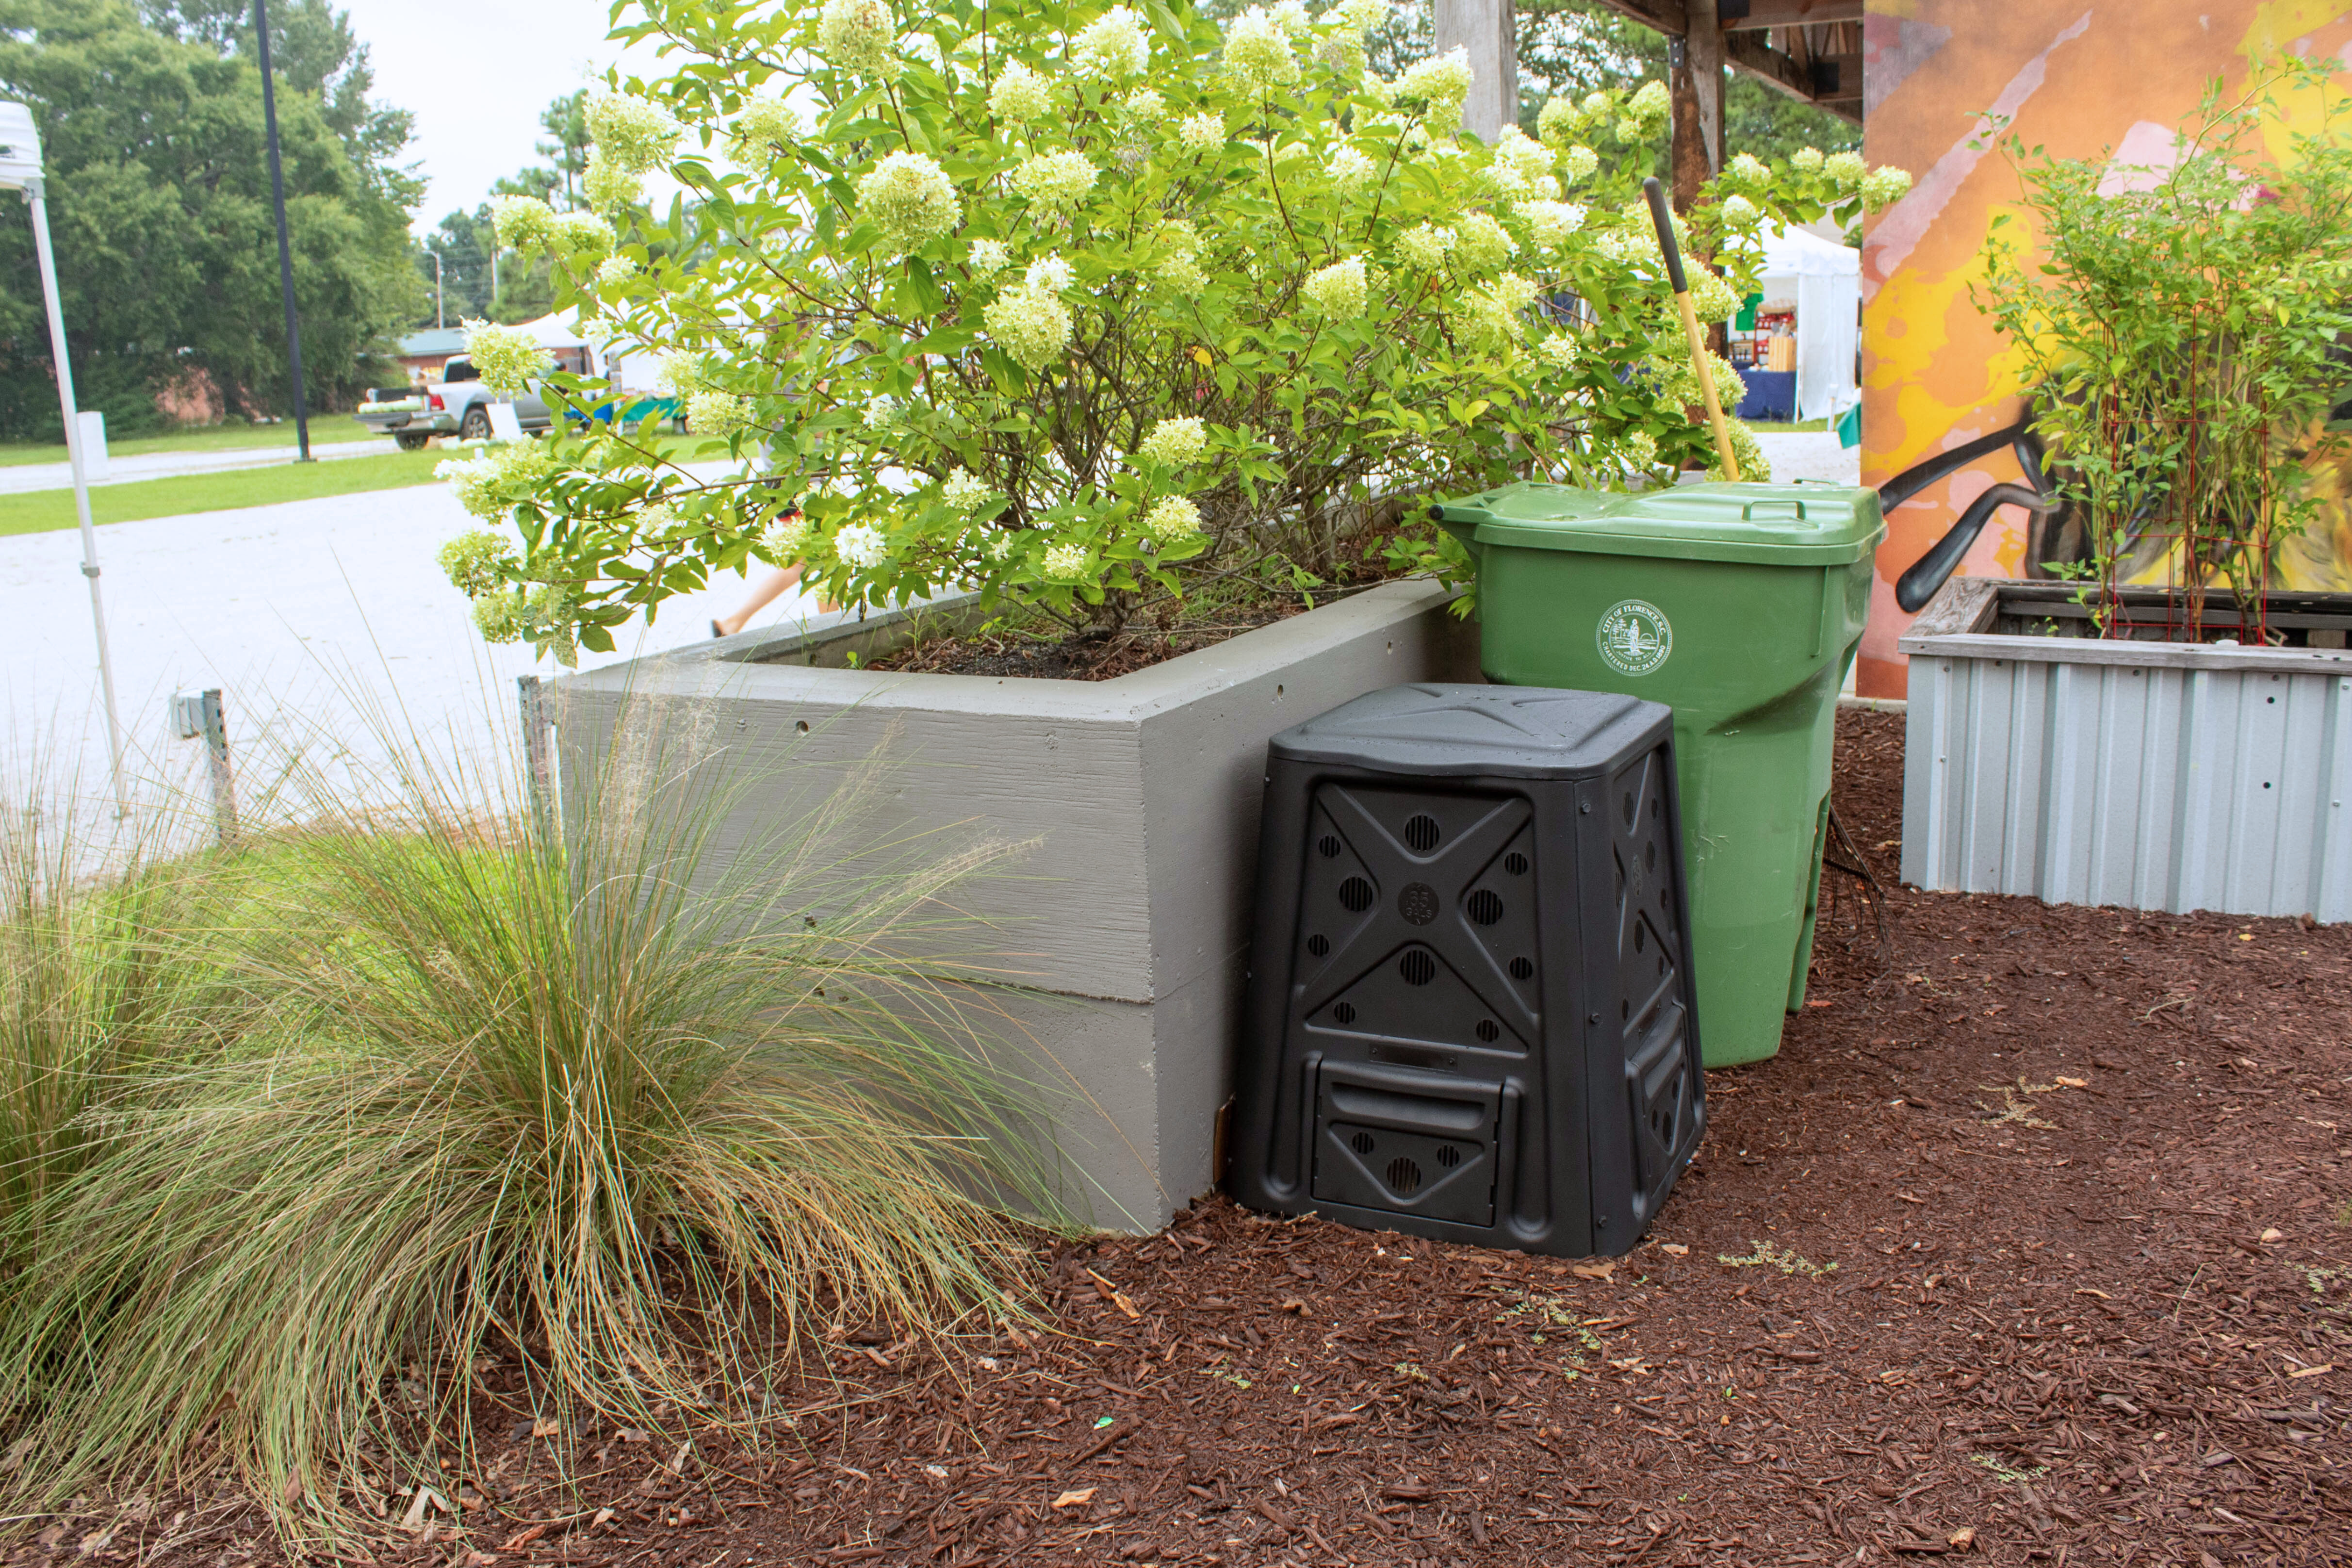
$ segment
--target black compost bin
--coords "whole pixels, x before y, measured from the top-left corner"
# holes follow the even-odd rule
[[[1685,891],[1670,709],[1626,696],[1520,687],[1432,684],[1377,691],[1276,736],[1269,745],[1251,975],[1240,1047],[1228,1183],[1239,1202],[1273,1212],[1316,1213],[1349,1225],[1563,1256],[1625,1253],[1638,1241],[1696,1149],[1704,1123],[1704,1084],[1683,913]]]

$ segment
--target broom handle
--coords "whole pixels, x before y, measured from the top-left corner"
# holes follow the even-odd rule
[[[1644,178],[1643,185],[1667,270],[1668,279],[1682,321],[1722,470],[1728,480],[1737,483],[1742,479],[1712,378],[1707,355],[1689,291],[1686,276],[1674,234],[1664,186],[1654,176]]]

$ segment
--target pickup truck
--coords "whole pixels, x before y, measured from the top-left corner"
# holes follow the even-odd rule
[[[447,360],[439,384],[397,389],[371,389],[354,414],[357,421],[375,433],[392,435],[402,451],[422,449],[434,436],[453,434],[465,440],[488,440],[492,435],[488,405],[499,400],[478,380],[478,372],[467,356],[458,355]],[[519,424],[528,433],[548,430],[554,421],[545,402],[527,392],[512,400]]]

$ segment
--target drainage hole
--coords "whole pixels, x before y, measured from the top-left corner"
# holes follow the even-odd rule
[[[1475,1026],[1475,1033],[1481,1042],[1491,1044],[1499,1037],[1500,1030],[1498,1026],[1493,1019],[1481,1019]]]
[[[1358,1014],[1351,1004],[1343,1001],[1333,1005],[1331,1015],[1334,1020],[1342,1025],[1352,1024]]]
[[[1525,956],[1511,959],[1508,968],[1509,973],[1514,979],[1524,981],[1533,978],[1535,972],[1535,966],[1532,961]]]
[[[1408,951],[1400,961],[1399,973],[1408,984],[1418,986],[1428,984],[1435,977],[1436,966],[1433,956],[1425,950],[1416,948]]]
[[[1630,1017],[1630,1001],[1621,1001],[1621,1021]]]
[[[1450,1169],[1458,1165],[1463,1158],[1459,1148],[1450,1144],[1444,1144],[1436,1151],[1435,1159],[1440,1165]]]
[[[1645,845],[1643,854],[1645,868],[1655,870],[1657,853],[1655,841],[1654,840]]]
[[[1404,837],[1408,847],[1417,853],[1424,854],[1435,847],[1440,841],[1441,830],[1436,821],[1426,814],[1417,814],[1407,821],[1404,830]]]
[[[1473,891],[1465,902],[1465,911],[1473,921],[1481,925],[1493,925],[1503,918],[1505,907],[1499,896],[1490,889],[1482,889]]]
[[[1328,938],[1319,933],[1309,936],[1306,945],[1310,954],[1318,958],[1325,957],[1331,948]]]
[[[1644,951],[1646,943],[1645,934],[1646,931],[1645,926],[1637,923],[1634,940],[1634,946],[1637,952]]]
[[[1357,1131],[1349,1140],[1349,1146],[1359,1155],[1369,1155],[1375,1148],[1376,1142],[1371,1134],[1363,1131]]]
[[[1422,1173],[1417,1163],[1407,1157],[1400,1156],[1390,1162],[1385,1173],[1385,1183],[1391,1191],[1401,1196],[1409,1195],[1417,1190],[1422,1182]]]
[[[1339,839],[1336,835],[1326,834],[1319,838],[1317,845],[1318,851],[1326,858],[1338,858],[1342,847]]]
[[[1348,910],[1360,913],[1368,909],[1374,900],[1375,891],[1371,884],[1363,878],[1351,876],[1342,883],[1339,890],[1339,900]]]
[[[1516,876],[1526,874],[1531,866],[1528,858],[1523,853],[1514,851],[1506,856],[1504,862],[1505,869],[1510,874]]]

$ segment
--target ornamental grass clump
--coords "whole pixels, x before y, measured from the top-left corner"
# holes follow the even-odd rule
[[[645,0],[629,37],[660,37],[675,75],[614,85],[662,109],[682,130],[667,171],[692,199],[618,215],[629,273],[557,263],[587,331],[672,353],[746,411],[703,451],[741,463],[735,473],[698,479],[639,433],[604,426],[559,437],[560,471],[499,517],[512,531],[494,624],[555,654],[610,647],[612,627],[722,571],[794,563],[834,602],[875,606],[962,588],[1075,629],[1109,630],[1190,598],[1296,597],[1347,577],[1366,559],[1464,573],[1458,545],[1398,526],[1416,498],[1538,475],[1597,488],[1644,482],[1713,451],[1640,190],[1669,120],[1662,82],[1546,106],[1537,138],[1508,131],[1491,148],[1459,130],[1473,68],[1460,51],[1418,62],[1389,82],[1367,72],[1365,34],[1384,13],[1377,4],[1251,5],[1221,26],[1198,10],[1087,4],[988,7],[971,0],[893,8],[877,0]],[[1751,158],[1710,184],[1684,223],[1706,319],[1726,320],[1754,284],[1769,224],[1859,213],[1901,183],[1818,155],[1773,169]],[[1195,421],[1200,452],[1172,464],[1147,446],[1170,421]],[[594,405],[605,384],[558,374],[541,379],[548,396]],[[866,415],[883,397],[901,411],[882,424]],[[1169,526],[1183,500],[1200,526]],[[630,125],[629,157],[651,144]]]
[[[1054,1210],[1020,1132],[1023,1089],[992,1065],[972,1025],[988,1004],[971,921],[952,902],[958,888],[1003,858],[999,847],[863,848],[858,816],[871,777],[719,860],[708,851],[728,803],[721,760],[675,721],[666,736],[615,743],[614,765],[572,792],[569,841],[541,836],[523,798],[476,775],[405,763],[363,814],[324,774],[297,774],[279,828],[246,830],[236,914],[198,943],[242,998],[233,1039],[84,1109],[79,1170],[31,1194],[8,1235],[26,1239],[0,1337],[0,1424],[16,1512],[100,1484],[152,1485],[225,1463],[291,1528],[346,1538],[471,1454],[478,1365],[511,1369],[510,1399],[570,1436],[598,1416],[677,1438],[717,1422],[756,1443],[813,1329],[879,1321],[929,1334],[999,1295],[1022,1236],[992,1204]]]

